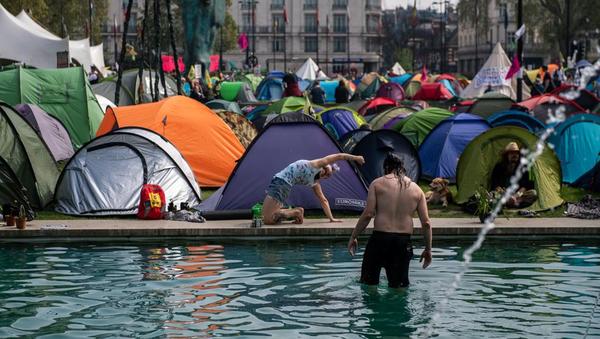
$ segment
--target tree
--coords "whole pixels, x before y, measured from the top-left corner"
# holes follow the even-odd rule
[[[45,1],[35,0],[14,0],[12,1],[4,1],[2,4],[11,14],[16,15],[23,10],[27,11],[29,14],[41,23],[48,23],[48,18],[49,10],[47,5]]]
[[[237,39],[238,27],[234,19],[228,11],[225,17],[225,22],[223,28],[223,53],[234,49],[237,47]],[[214,42],[213,47],[213,53],[218,53],[220,48],[221,32],[217,32],[217,35]]]
[[[488,32],[489,20],[488,12],[489,2],[486,0],[460,0],[457,6],[457,10],[459,14],[459,24],[464,25],[468,25],[472,27],[476,25],[475,29],[480,32]],[[482,36],[485,36],[485,33],[482,33]]]

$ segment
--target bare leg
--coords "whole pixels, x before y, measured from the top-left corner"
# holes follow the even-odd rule
[[[292,223],[298,224],[302,224],[304,219],[304,210],[302,207],[298,207],[293,209],[294,217],[294,222]]]
[[[264,224],[269,225],[273,225],[281,222],[281,218],[280,213],[282,206],[278,201],[267,195],[263,203],[263,218]]]

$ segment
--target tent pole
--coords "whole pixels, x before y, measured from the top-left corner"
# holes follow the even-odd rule
[[[155,102],[159,101],[160,94],[159,91],[159,70],[156,68],[160,67],[159,58],[160,60],[160,53],[159,55],[160,50],[159,46],[160,46],[159,38],[160,34],[159,23],[159,0],[154,0],[153,5],[153,12],[154,34],[154,56],[153,60],[155,61],[154,65],[155,69],[154,95],[153,100]]]
[[[119,98],[122,79],[123,67],[123,61],[125,57],[126,41],[127,30],[130,18],[130,16],[133,0],[128,0],[127,10],[125,18],[124,29],[123,27],[122,47],[120,53],[118,72],[117,83],[115,89],[115,103],[119,103]]]
[[[520,69],[518,73],[517,80],[517,102],[521,102],[522,98],[523,80],[522,69]],[[518,0],[517,19],[518,23],[517,24],[517,29],[520,29],[523,24],[523,15],[522,17],[523,5],[522,0]],[[518,40],[517,51],[519,63],[522,68],[523,62],[522,56],[523,54],[523,42],[524,36],[521,36]]]
[[[140,40],[140,55],[138,75],[139,81],[139,86],[143,86],[143,74],[145,58],[144,57],[146,53],[145,44],[145,38],[146,40],[145,33],[147,28],[148,8],[148,2],[150,1],[145,1],[144,6],[144,17],[142,23],[142,28]],[[139,94],[139,88],[136,88],[136,90]],[[141,102],[141,95],[140,100]]]
[[[182,94],[181,89],[182,86],[181,81],[181,74],[179,69],[178,56],[176,47],[175,43],[173,23],[173,19],[171,11],[171,0],[166,0],[167,12],[168,19],[169,31],[171,46],[173,51],[175,67],[175,72],[177,77],[176,82],[177,80],[177,94],[180,95]],[[221,26],[221,47],[220,66],[222,65],[222,61],[223,31],[223,26]]]
[[[161,84],[163,88],[165,99],[168,95],[167,93],[164,73],[162,59],[160,40],[160,34],[161,30],[160,25],[160,19],[157,14],[157,16],[155,22],[156,23],[157,35],[157,52],[158,64],[160,79]],[[156,13],[160,13],[160,0],[156,0]]]

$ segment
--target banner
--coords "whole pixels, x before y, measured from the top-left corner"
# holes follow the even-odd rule
[[[475,88],[479,88],[490,85],[493,86],[510,86],[510,80],[504,79],[509,69],[508,67],[499,68],[497,67],[488,67],[479,71],[473,80],[474,86]]]

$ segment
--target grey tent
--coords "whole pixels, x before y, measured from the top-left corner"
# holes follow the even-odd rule
[[[97,138],[82,147],[70,160],[63,171],[58,181],[55,194],[56,205],[55,210],[61,213],[73,215],[128,215],[137,213],[142,184],[159,184],[164,191],[166,200],[177,205],[184,202],[191,206],[199,204],[201,200],[200,190],[190,167],[176,148],[161,136],[149,130],[138,128],[122,128]]]
[[[0,203],[10,203],[16,200],[25,205],[29,205],[36,210],[44,207],[51,201],[56,181],[59,173],[49,149],[30,124],[24,119],[10,106],[0,101],[0,187]]]
[[[135,104],[152,102],[152,90],[157,75],[156,71],[144,70],[141,83],[138,74],[138,70],[132,69],[123,72],[120,92],[119,97],[119,102],[115,102],[115,91],[117,83],[117,76],[106,78],[96,84],[92,85],[92,89],[93,93],[105,97],[119,106],[133,105]],[[177,85],[175,80],[170,76],[165,73],[165,81],[167,89],[167,96],[172,96],[177,95]],[[164,98],[164,90],[159,80],[159,90],[160,98]]]
[[[229,111],[237,113],[241,115],[243,114],[238,104],[235,102],[219,99],[213,99],[215,100],[208,101],[205,105],[211,109],[213,111],[218,109],[221,110]]]
[[[59,120],[51,116],[36,105],[30,104],[19,104],[14,107],[26,121],[27,120],[29,123],[44,141],[48,147],[55,161],[60,161],[69,159],[74,154],[74,150],[68,132]]]

